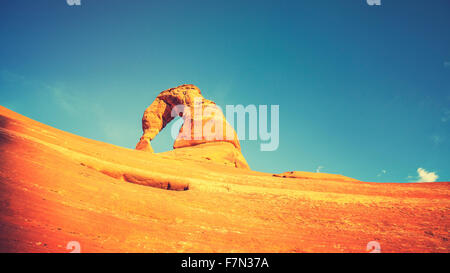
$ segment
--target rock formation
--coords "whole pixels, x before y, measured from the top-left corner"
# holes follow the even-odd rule
[[[51,253],[72,251],[66,248],[73,241],[80,242],[82,253],[99,252],[215,253],[310,252],[366,252],[368,242],[379,241],[383,253],[396,252],[450,252],[450,182],[430,183],[370,183],[359,181],[342,181],[323,174],[287,173],[275,178],[272,174],[214,164],[215,157],[208,161],[197,160],[195,156],[209,150],[223,151],[227,145],[237,150],[230,142],[214,142],[176,149],[165,153],[148,153],[124,148],[74,135],[37,122],[0,106],[0,252],[38,252]],[[178,156],[190,152],[193,159]],[[167,153],[178,153],[174,158]]]
[[[306,180],[320,180],[324,181],[328,180],[335,181],[342,181],[355,182],[359,180],[355,179],[341,175],[337,174],[317,173],[298,171],[289,171],[291,172],[286,172],[279,174],[273,174],[274,177],[291,178],[301,179]]]
[[[215,158],[216,151],[220,153],[220,162],[229,163],[239,168],[249,168],[247,163],[241,153],[240,149],[240,144],[236,133],[232,126],[227,122],[221,110],[214,102],[203,97],[199,88],[191,84],[187,84],[163,91],[157,96],[155,100],[145,111],[142,120],[143,135],[136,146],[137,150],[153,152],[150,141],[178,115],[183,118],[184,122],[174,143],[173,148],[175,149],[187,147],[198,146],[198,148],[204,148],[206,143],[230,143],[233,145],[215,145],[215,150],[208,149],[209,154],[201,153],[204,158]]]

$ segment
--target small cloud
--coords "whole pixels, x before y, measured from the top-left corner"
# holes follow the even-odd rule
[[[320,173],[320,170],[324,168],[323,166],[318,166],[316,170],[316,173]]]
[[[418,176],[418,180],[414,182],[420,182],[418,183],[425,182],[434,182],[440,177],[434,172],[429,172],[422,168],[418,168],[417,170]]]
[[[381,171],[377,176],[379,177],[387,173],[387,171],[385,170],[381,170]]]

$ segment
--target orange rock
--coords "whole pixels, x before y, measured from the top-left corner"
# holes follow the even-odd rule
[[[234,148],[227,146],[217,146],[218,151],[211,151],[213,156],[216,153],[224,153],[219,149],[225,149],[233,159],[230,163],[239,168],[249,168],[245,160],[240,151],[240,144],[236,132],[227,121],[220,108],[212,101],[208,100],[203,97],[199,88],[191,84],[187,85],[183,85],[163,91],[157,96],[155,100],[145,111],[142,119],[143,135],[136,146],[137,150],[153,152],[150,141],[178,115],[182,117],[184,122],[176,139],[173,146],[174,149],[189,147],[212,142],[227,142],[233,144]],[[221,158],[229,158],[230,156]],[[239,158],[236,162],[235,158]]]
[[[236,148],[230,142],[213,142],[177,149],[164,153],[145,153],[77,136],[51,127],[25,117],[0,106],[0,252],[71,252],[66,248],[72,241],[79,242],[82,252],[211,252],[215,253],[242,252],[366,252],[368,243],[375,240],[381,244],[381,252],[450,252],[449,226],[450,182],[428,183],[371,183],[359,181],[343,181],[324,174],[292,173],[297,179],[275,177],[271,174],[240,168],[231,168],[219,162],[229,155],[226,147]]]
[[[203,162],[208,162],[226,166],[230,166],[243,169],[250,169],[246,160],[240,151],[234,147],[231,143],[227,142],[210,142],[197,145],[190,147],[186,147],[162,153],[160,154],[166,156],[179,160],[185,159],[190,161]]]
[[[289,178],[303,179],[320,180],[343,181],[359,181],[356,179],[337,174],[317,173],[310,172],[294,171],[289,171],[291,172],[286,172],[279,174],[272,175],[276,177]]]

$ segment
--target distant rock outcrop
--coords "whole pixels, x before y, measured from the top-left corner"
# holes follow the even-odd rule
[[[308,180],[316,180],[327,181],[325,180],[340,181],[355,182],[359,181],[359,180],[341,175],[337,174],[317,173],[310,172],[294,171],[289,171],[291,172],[286,172],[279,174],[273,174],[274,177],[291,178],[301,179]]]
[[[239,168],[249,168],[247,163],[242,155],[240,151],[240,144],[236,132],[228,122],[222,112],[213,101],[205,99],[202,95],[199,88],[190,84],[186,84],[163,91],[158,95],[154,101],[145,111],[142,120],[143,135],[136,146],[137,150],[153,152],[150,142],[154,139],[159,132],[178,115],[183,118],[184,122],[174,143],[173,148],[175,149],[213,142],[227,142],[234,145],[221,145],[217,146],[218,152],[223,155],[219,158],[225,158],[226,163],[230,163]],[[231,156],[223,156],[224,148],[226,153]],[[211,154],[211,148],[207,151]],[[209,154],[202,154],[208,157]]]

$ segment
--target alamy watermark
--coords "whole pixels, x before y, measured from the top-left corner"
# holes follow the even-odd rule
[[[71,250],[70,254],[71,253],[81,253],[81,244],[77,241],[70,241],[69,243],[68,241],[66,248],[67,250]]]
[[[378,6],[382,5],[381,4],[381,0],[366,0],[367,4],[371,6],[377,5]]]
[[[366,251],[370,253],[381,253],[381,246],[379,242],[377,241],[371,241],[369,242],[368,242],[366,247]],[[81,244],[77,241],[71,241],[67,243],[67,245],[66,249],[72,251],[69,253],[81,253]]]
[[[172,124],[171,133],[173,139],[190,140],[222,140],[233,141],[235,138],[235,130],[239,140],[260,140],[264,142],[260,144],[260,151],[273,151],[279,148],[279,105],[270,105],[270,131],[268,125],[268,119],[269,109],[268,105],[248,105],[244,107],[243,105],[226,105],[225,110],[225,118],[231,126],[227,126],[223,119],[223,112],[220,106],[214,105],[203,107],[201,98],[195,98],[193,108],[181,104],[173,107],[170,114],[172,118],[180,116],[184,118]],[[181,122],[183,124],[182,131],[178,131]],[[247,116],[249,123],[246,122]],[[246,133],[248,127],[248,136]]]
[[[81,4],[81,0],[66,0],[66,3],[70,6],[80,6]]]
[[[381,246],[379,242],[375,241],[371,241],[367,243],[366,250],[370,252],[368,253],[381,253]]]

